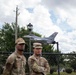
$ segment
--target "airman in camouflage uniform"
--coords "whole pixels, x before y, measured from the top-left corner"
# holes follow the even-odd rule
[[[3,73],[3,75],[25,75],[25,71],[26,59],[23,54],[23,51],[25,47],[25,42],[22,38],[18,38],[16,41],[16,48],[15,52],[14,52],[7,58],[5,66]]]
[[[33,43],[33,48],[34,54],[28,58],[28,63],[30,71],[30,75],[47,75],[50,71],[50,69],[48,61],[43,57],[41,57],[42,48],[42,44],[40,43]]]

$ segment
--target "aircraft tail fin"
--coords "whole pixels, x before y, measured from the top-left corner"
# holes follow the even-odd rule
[[[53,40],[54,40],[54,39],[58,33],[59,32],[54,32],[53,34],[48,37],[48,39]]]

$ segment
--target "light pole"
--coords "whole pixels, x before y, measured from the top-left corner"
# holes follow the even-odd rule
[[[32,29],[33,29],[33,26],[30,22],[27,26],[27,30],[29,31],[29,35],[31,36]],[[30,36],[29,41],[29,52],[31,56],[31,38]]]

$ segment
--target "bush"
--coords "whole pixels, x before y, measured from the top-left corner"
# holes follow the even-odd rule
[[[0,74],[4,73],[3,72],[3,68],[1,64],[0,66]]]
[[[51,68],[50,70],[50,74],[53,74],[54,70],[54,68]]]
[[[72,73],[72,69],[71,68],[67,68],[66,70],[65,68],[66,73]]]

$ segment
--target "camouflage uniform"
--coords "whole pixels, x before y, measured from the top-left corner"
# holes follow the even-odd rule
[[[46,75],[50,72],[50,68],[47,60],[43,57],[41,57],[42,45],[41,43],[33,43],[34,53],[33,55],[28,58],[28,63],[30,71],[30,75]],[[35,51],[39,50],[37,49],[40,49],[40,53],[38,53],[38,56]]]
[[[37,57],[33,54],[33,55],[29,57],[28,62],[29,67],[30,71],[30,75],[47,75],[49,73],[50,69],[48,62],[44,57],[39,57],[35,58]]]
[[[9,56],[6,62],[6,64],[4,70],[3,75],[25,75],[25,71],[26,59],[22,54],[22,56],[18,54],[15,52]]]
[[[6,63],[4,68],[3,75],[25,75],[25,71],[26,59],[24,56],[25,55],[21,55],[17,53],[17,50],[14,51],[16,52],[14,52],[7,58]],[[24,43],[24,42],[21,38],[17,40],[18,42],[16,43]]]

